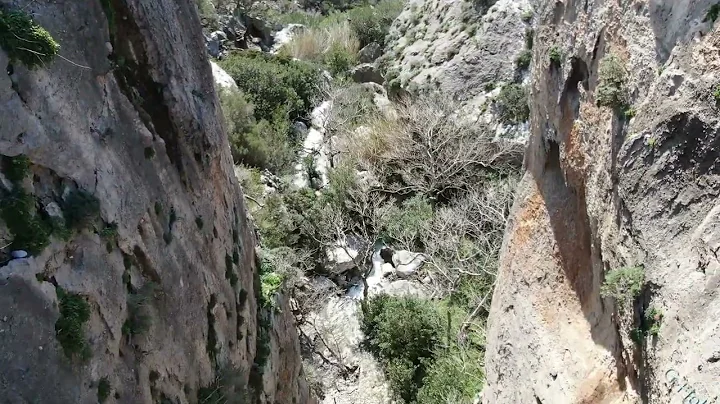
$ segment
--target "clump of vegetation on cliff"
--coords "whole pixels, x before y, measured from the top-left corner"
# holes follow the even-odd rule
[[[601,295],[604,297],[613,297],[621,306],[632,302],[640,294],[645,283],[645,273],[642,267],[638,266],[636,267],[624,267],[613,270],[607,276],[601,288]]]
[[[319,71],[311,65],[293,60],[286,56],[274,56],[257,52],[245,51],[232,54],[219,63],[233,78],[243,92],[229,91],[221,91],[221,103],[226,119],[233,156],[236,162],[263,169],[267,168],[274,172],[282,172],[290,167],[301,140],[291,126],[291,122],[307,118],[319,95]]]
[[[68,292],[59,287],[56,289],[59,302],[60,316],[55,325],[56,334],[57,338],[65,353],[69,358],[78,357],[84,360],[88,359],[91,354],[89,346],[84,332],[85,324],[89,321],[90,315],[90,309],[89,305],[83,296],[75,293]]]
[[[626,107],[627,101],[625,86],[627,78],[627,72],[621,59],[617,56],[613,54],[609,54],[601,59],[598,76],[598,85],[596,91],[596,100],[598,105],[608,107],[619,109]]]
[[[43,66],[51,61],[58,54],[60,47],[48,31],[33,21],[29,15],[22,11],[9,11],[0,9],[0,47],[6,51],[11,61],[19,61],[31,69]]]

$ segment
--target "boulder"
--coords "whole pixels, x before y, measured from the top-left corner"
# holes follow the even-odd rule
[[[329,273],[343,273],[357,267],[356,259],[363,248],[364,242],[359,238],[351,235],[344,238],[346,239],[337,241],[332,247],[326,249],[326,267]]]
[[[206,47],[208,52],[211,56],[216,58],[220,57],[224,49],[224,45],[227,40],[226,34],[222,31],[215,31],[210,34],[206,39]]]
[[[214,81],[217,87],[221,89],[240,91],[233,78],[225,71],[219,66],[215,63],[211,61],[212,73]]]
[[[354,81],[358,83],[367,83],[371,82],[376,83],[382,85],[384,82],[384,78],[376,66],[370,63],[365,63],[357,66],[351,70],[351,76]]]
[[[377,59],[382,55],[382,48],[377,42],[373,42],[363,47],[359,52],[359,59],[360,63],[369,63],[373,62]]]
[[[308,129],[307,125],[301,121],[296,121],[292,124],[291,128],[295,135],[299,138],[304,138],[307,133]]]
[[[398,250],[400,251],[395,251],[392,257],[392,261],[397,274],[402,277],[408,276],[414,273],[422,266],[426,259],[425,255],[404,250]]]
[[[402,279],[391,282],[383,288],[383,293],[393,296],[411,296],[415,297],[422,298],[426,297],[426,292],[424,288],[419,284],[409,280]]]
[[[283,45],[289,42],[297,35],[305,29],[304,25],[300,24],[289,24],[279,31],[274,35],[274,41],[271,52],[273,53],[277,53]]]

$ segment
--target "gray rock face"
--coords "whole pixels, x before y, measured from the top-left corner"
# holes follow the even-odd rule
[[[351,70],[350,74],[353,80],[358,83],[376,83],[382,85],[384,82],[384,78],[376,66],[370,63],[365,63],[355,67]]]
[[[489,322],[484,403],[536,402],[549,403],[710,403],[720,396],[720,368],[714,358],[720,336],[720,299],[716,292],[720,279],[720,264],[714,252],[720,244],[719,218],[720,169],[717,103],[712,94],[717,82],[719,31],[703,20],[713,2],[659,0],[627,8],[612,1],[597,1],[588,7],[572,2],[547,2],[537,14],[541,23],[535,40],[531,136],[525,158],[526,171],[506,233]],[[635,112],[633,119],[596,104],[599,60],[611,52],[621,58],[628,75],[624,88]],[[648,286],[632,303],[601,297],[600,289],[609,270],[642,264]],[[658,335],[642,337],[637,344],[630,336],[653,307],[663,313]],[[550,68],[548,57],[551,46],[558,46],[566,57],[559,68]]]
[[[258,278],[252,229],[245,212],[242,194],[233,174],[231,157],[194,4],[189,0],[132,0],[113,3],[117,32],[111,43],[106,17],[99,2],[40,2],[20,0],[1,5],[24,10],[53,35],[72,64],[59,58],[32,72],[19,63],[12,63],[15,84],[7,74],[0,75],[0,153],[6,156],[26,155],[31,161],[30,173],[21,185],[33,197],[37,211],[53,202],[59,204],[66,189],[82,188],[99,200],[99,213],[88,226],[73,233],[67,241],[55,234],[47,247],[30,258],[3,262],[0,274],[0,401],[43,403],[97,403],[97,381],[106,377],[112,389],[108,402],[151,403],[163,400],[182,403],[195,402],[198,389],[211,383],[219,366],[238,369],[242,384],[248,385],[252,373],[257,395],[253,402],[310,402],[302,376],[295,331],[285,314],[274,317],[266,330],[267,340],[259,339]],[[86,361],[67,359],[57,339],[55,325],[60,315],[56,287],[81,296],[88,304],[90,317],[81,332],[92,356]],[[147,307],[152,320],[143,334],[129,336],[123,326],[129,316],[130,291],[149,284],[156,285]],[[284,356],[270,355],[263,375],[252,368],[264,340]],[[111,65],[108,53],[112,48],[114,61],[123,58],[138,70],[122,72]],[[227,259],[237,252],[238,259],[231,269],[238,278],[234,285],[226,277]],[[116,235],[99,235],[94,231],[112,223],[117,225]],[[10,65],[7,54],[0,49],[0,66]],[[0,233],[6,241],[6,224],[0,223]]]
[[[359,52],[359,63],[372,63],[382,55],[382,48],[377,42],[373,42],[363,47]]]
[[[239,89],[233,78],[224,70],[214,62],[210,61],[212,72],[213,78],[216,86],[220,89],[234,91],[239,91]]]
[[[410,0],[392,26],[384,55],[376,62],[387,68],[388,87],[391,94],[416,93],[439,91],[459,101],[463,106],[462,115],[485,122],[493,129],[503,131],[503,125],[493,110],[493,102],[503,84],[524,81],[529,71],[516,71],[515,60],[526,48],[526,31],[532,28],[530,21],[523,17],[533,10],[529,0],[471,1]],[[516,128],[504,128],[505,137],[527,138],[527,129],[520,126]]]
[[[219,58],[221,55],[225,47],[225,43],[227,40],[227,35],[222,31],[215,31],[210,34],[206,39],[206,47],[209,55],[215,58]]]

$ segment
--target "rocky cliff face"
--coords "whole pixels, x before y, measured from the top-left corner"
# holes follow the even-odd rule
[[[388,86],[392,89],[399,86],[412,92],[427,92],[438,91],[461,102],[465,108],[463,115],[476,119],[481,117],[501,134],[526,138],[527,132],[526,127],[504,128],[499,123],[492,102],[504,84],[526,80],[529,72],[524,68],[516,69],[516,59],[526,48],[526,31],[532,27],[532,10],[528,1],[503,0],[463,1],[413,0],[407,2],[403,11],[395,21],[389,34],[386,53],[381,60],[388,70]]]
[[[259,308],[259,285],[254,233],[245,212],[242,194],[233,173],[231,158],[195,8],[190,0],[107,0],[84,2],[0,1],[1,10],[23,10],[50,33],[60,45],[60,58],[31,71],[0,49],[0,63],[9,73],[0,77],[0,152],[3,156],[3,257],[0,278],[0,402],[86,403],[97,402],[197,402],[199,388],[210,385],[221,370],[236,373],[238,393],[250,384],[252,402],[311,403],[304,384],[293,320],[282,313],[271,315]],[[54,230],[48,245],[33,249],[29,257],[11,260],[10,251],[22,246],[18,240],[36,236],[39,230],[26,225],[31,222]],[[16,205],[20,194],[30,203]],[[12,167],[24,167],[21,176]]]
[[[483,399],[485,403],[648,403],[714,402],[719,394],[718,327],[720,264],[716,255],[720,236],[717,197],[720,192],[720,171],[717,96],[720,35],[713,23],[719,7],[712,1],[683,0],[623,1],[600,0],[536,2],[538,23],[533,62],[531,110],[532,132],[525,159],[526,170],[506,235],[490,319],[486,367],[487,383]],[[632,310],[621,310],[618,300],[601,297],[601,286],[612,269],[642,265],[647,280],[641,294],[630,303]],[[599,61],[611,54],[621,61],[628,78],[621,85],[627,101],[615,108],[598,107]],[[653,308],[664,313],[658,334],[631,338],[632,331]],[[559,63],[551,60],[551,54],[560,54]]]

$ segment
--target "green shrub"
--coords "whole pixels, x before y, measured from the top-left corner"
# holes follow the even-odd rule
[[[441,322],[438,314],[431,302],[410,297],[392,297],[385,295],[378,295],[362,303],[362,312],[361,329],[366,337],[365,344],[369,351],[375,355],[384,366],[392,389],[395,395],[409,403],[414,402],[426,371],[427,364],[434,358],[442,332]]]
[[[436,358],[432,363],[423,379],[423,384],[417,394],[417,403],[429,404],[466,403],[472,403],[476,393],[482,390],[484,369],[482,356],[480,351],[452,349]]]
[[[604,297],[611,297],[620,303],[630,303],[640,294],[645,283],[645,275],[643,267],[624,267],[612,271],[608,274],[601,288],[601,295]]]
[[[269,272],[261,275],[261,302],[263,306],[268,307],[275,307],[275,296],[280,288],[282,284],[283,280],[282,276],[274,272]]]
[[[513,124],[528,121],[530,112],[528,104],[528,96],[524,87],[519,84],[514,83],[504,85],[495,101],[498,107],[501,120],[506,123]]]
[[[623,108],[626,104],[625,84],[627,76],[627,73],[620,58],[610,53],[600,61],[598,84],[596,91],[597,106],[602,106],[616,108]]]
[[[256,51],[239,51],[231,54],[218,64],[232,77],[254,107],[253,111],[255,118],[259,121],[263,119],[273,121],[278,113],[285,114],[291,121],[308,115],[319,94],[318,85],[320,78],[319,71],[310,64],[293,60],[285,56],[278,56]]]
[[[331,74],[335,76],[341,76],[346,75],[349,71],[357,62],[357,54],[350,53],[347,48],[338,43],[334,43],[325,55],[325,64],[328,68]]]
[[[716,103],[720,103],[720,85],[717,85],[713,93],[713,97],[715,98]]]
[[[404,248],[413,249],[421,247],[421,241],[428,231],[434,216],[433,208],[427,199],[421,196],[415,196],[403,202],[401,207],[394,205],[388,209],[385,215],[385,219],[383,225],[383,235],[388,239],[399,243]]]
[[[104,403],[110,395],[112,389],[107,377],[104,377],[99,380],[97,388],[97,395],[99,403]]]
[[[716,3],[711,6],[708,10],[705,17],[704,21],[710,21],[714,23],[717,19],[720,14],[720,3]]]
[[[6,51],[11,61],[19,61],[31,69],[44,65],[50,62],[58,54],[60,46],[46,30],[34,22],[31,17],[24,12],[20,11],[7,11],[0,9],[0,47]]]
[[[522,70],[527,69],[530,65],[532,57],[532,51],[528,49],[524,49],[521,53],[516,60],[516,65],[518,69]]]
[[[662,311],[654,307],[653,307],[645,313],[645,318],[644,329],[647,330],[647,334],[653,336],[658,336],[663,317]]]
[[[562,58],[563,58],[561,49],[557,46],[552,46],[549,51],[549,58],[551,66],[560,66],[562,63]]]
[[[3,163],[4,173],[7,179],[11,181],[14,184],[19,184],[27,177],[30,172],[30,161],[28,157],[22,154],[17,156],[3,158]]]
[[[360,41],[361,48],[373,42],[377,42],[382,47],[384,47],[387,34],[392,23],[402,10],[404,2],[395,0],[389,0],[381,2],[375,6],[367,6],[355,8],[351,10],[347,13],[347,18],[349,18],[352,26]]]
[[[69,359],[77,356],[84,360],[89,358],[91,354],[89,346],[84,334],[84,328],[90,317],[90,307],[84,297],[78,294],[68,292],[57,286],[56,290],[59,302],[60,316],[55,325],[56,336],[64,352]]]
[[[82,189],[78,189],[70,192],[65,200],[63,204],[63,210],[66,221],[69,227],[76,229],[80,229],[88,225],[99,217],[100,211],[100,204],[98,199],[90,193]]]
[[[26,192],[21,187],[16,187],[13,191],[4,196],[0,202],[0,215],[13,236],[11,247],[14,250],[25,250],[32,255],[38,255],[49,243],[51,228],[46,222],[42,220],[36,212],[35,198]]]
[[[290,136],[290,128],[288,118],[283,109],[278,110],[275,116],[269,121],[265,119],[256,122],[252,114],[252,107],[240,92],[224,91],[220,93],[221,106],[227,123],[229,141],[233,157],[236,162],[263,169],[268,169],[274,172],[281,172],[289,168],[295,156],[294,140]]]

